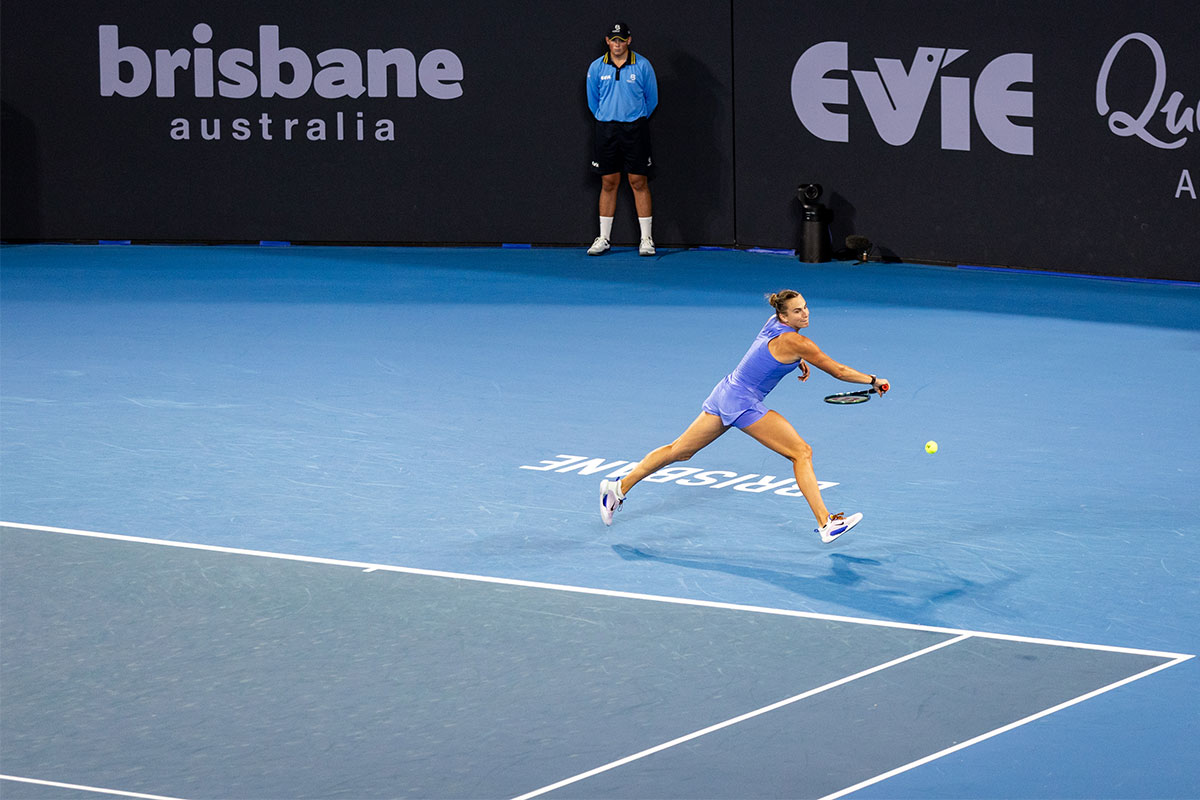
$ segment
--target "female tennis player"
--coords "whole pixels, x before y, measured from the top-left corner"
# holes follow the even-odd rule
[[[809,379],[809,364],[844,382],[870,385],[881,397],[890,387],[888,380],[846,366],[829,357],[810,339],[798,332],[809,325],[809,311],[804,297],[794,290],[784,290],[766,297],[776,312],[768,319],[736,369],[717,384],[703,404],[702,411],[679,438],[648,453],[629,474],[617,481],[602,480],[600,488],[600,509],[603,522],[608,526],[630,490],[641,480],[667,465],[687,460],[734,425],[792,462],[795,480],[818,522],[817,532],[825,544],[833,541],[852,529],[864,517],[860,514],[829,513],[822,499],[813,467],[811,448],[782,415],[765,407],[762,401],[786,374],[798,368],[800,382]]]

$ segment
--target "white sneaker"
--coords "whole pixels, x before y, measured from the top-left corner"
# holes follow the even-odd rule
[[[841,513],[831,514],[825,525],[815,530],[820,535],[822,542],[829,543],[848,532],[863,519],[863,513],[855,513],[848,517]]]
[[[651,237],[645,237],[640,240],[639,251],[639,256],[651,256],[655,255],[655,248],[653,240]]]
[[[599,255],[610,249],[610,244],[608,239],[607,239],[598,235],[587,252],[588,255],[593,256]]]
[[[609,527],[612,523],[613,515],[622,505],[624,496],[620,488],[620,480],[614,481],[602,480],[600,486],[600,510],[602,521]]]

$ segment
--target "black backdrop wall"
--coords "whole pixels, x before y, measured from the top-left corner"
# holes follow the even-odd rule
[[[5,240],[59,240],[586,243],[595,233],[597,179],[588,172],[591,126],[583,91],[587,63],[602,52],[603,28],[621,17],[634,29],[634,49],[654,63],[662,101],[654,117],[656,238],[662,244],[798,247],[800,213],[794,190],[800,181],[824,184],[835,246],[849,233],[866,234],[883,252],[906,260],[999,265],[1200,281],[1200,53],[1193,44],[1200,12],[1191,0],[1136,4],[1012,1],[1003,3],[739,0],[645,0],[629,11],[616,3],[532,0],[519,6],[470,0],[311,4],[182,0],[168,4],[7,1],[0,8],[0,92],[3,102],[0,234]],[[636,239],[632,198],[623,191],[614,239]]]
[[[1200,99],[1200,58],[1194,41],[1200,26],[1200,5],[1193,2],[1111,3],[1010,0],[1004,3],[948,2],[895,3],[847,0],[798,15],[795,3],[749,0],[735,3],[737,235],[741,240],[779,244],[798,211],[779,177],[822,183],[834,193],[834,240],[856,231],[903,258],[1196,280],[1200,275],[1200,135],[1195,119]],[[1131,34],[1140,35],[1119,47],[1108,71],[1103,67],[1115,44]],[[1140,117],[1150,118],[1122,129],[1117,113]],[[1098,82],[1109,112],[1097,111]],[[1163,114],[1175,92],[1178,111]]]
[[[524,4],[422,0],[312,4],[262,0],[242,2],[98,3],[12,0],[3,4],[4,232],[6,238],[566,243],[588,241],[595,235],[597,180],[590,172],[592,126],[583,82],[590,61],[604,52],[603,34],[616,13],[602,4],[537,0]],[[634,18],[634,47],[655,65],[664,102],[654,121],[667,163],[657,187],[664,214],[657,230],[662,241],[734,243],[729,2],[654,1]],[[396,68],[386,72],[386,97],[370,88],[369,51],[409,50],[405,96],[397,97]],[[128,60],[107,72],[111,85],[149,75],[151,82],[104,96],[102,25],[116,41],[107,45],[109,61],[145,59],[138,77]],[[191,57],[189,67],[174,70],[174,97],[160,83],[173,73],[156,65],[159,50]],[[626,188],[618,236],[635,238],[632,198]],[[198,97],[194,77],[203,70],[213,76],[207,97]],[[195,69],[196,51],[211,50],[211,70]],[[294,75],[293,61],[314,74],[310,89]],[[689,21],[687,37],[676,32],[681,18]],[[263,46],[264,25],[277,44]]]

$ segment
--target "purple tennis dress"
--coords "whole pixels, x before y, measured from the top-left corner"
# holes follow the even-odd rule
[[[781,363],[770,352],[768,346],[770,341],[781,334],[795,330],[781,322],[772,314],[735,370],[716,385],[702,406],[702,411],[718,416],[724,425],[744,428],[760,420],[768,412],[763,403],[764,398],[786,374],[796,369],[799,362]]]

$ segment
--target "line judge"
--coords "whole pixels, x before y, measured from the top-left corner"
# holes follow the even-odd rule
[[[649,61],[631,49],[632,38],[628,25],[618,21],[609,28],[605,36],[608,52],[590,64],[586,84],[589,107],[596,120],[592,169],[602,177],[599,201],[599,233],[588,251],[588,255],[600,255],[610,249],[610,239],[621,173],[626,173],[634,197],[640,230],[639,255],[652,257],[655,253],[652,231],[652,202],[648,182],[653,172],[649,118],[657,106],[658,98],[656,75]]]

